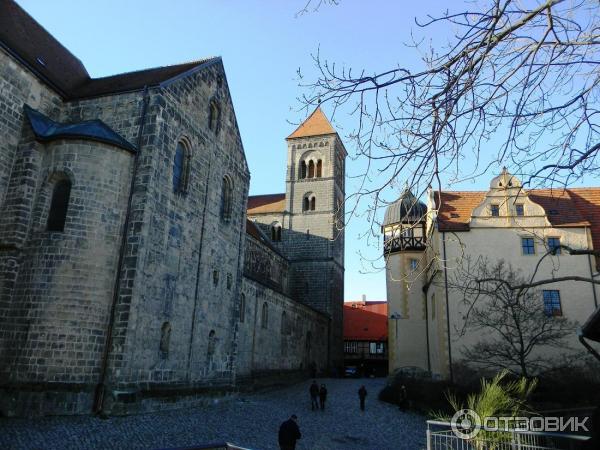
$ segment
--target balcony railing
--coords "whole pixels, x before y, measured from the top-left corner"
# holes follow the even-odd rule
[[[421,236],[397,236],[399,237],[390,238],[384,241],[384,252],[387,253],[399,251],[410,250],[424,250],[426,243],[425,238]]]

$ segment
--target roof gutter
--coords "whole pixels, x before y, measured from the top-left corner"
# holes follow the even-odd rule
[[[108,369],[108,364],[113,338],[114,325],[116,318],[116,307],[119,299],[121,282],[121,274],[123,267],[124,256],[127,248],[127,237],[131,220],[131,216],[134,192],[142,145],[142,136],[147,112],[148,100],[148,87],[145,86],[143,92],[141,115],[137,139],[137,147],[138,151],[134,154],[134,161],[124,225],[123,226],[116,273],[113,291],[113,295],[106,335],[106,340],[102,357],[101,364],[100,377],[96,388],[93,408],[93,412],[100,413],[103,409],[105,397],[106,384],[106,380]]]

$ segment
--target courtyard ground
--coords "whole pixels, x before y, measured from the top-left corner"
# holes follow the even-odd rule
[[[326,383],[329,393],[326,411],[311,411],[308,390],[310,381],[271,391],[242,396],[236,399],[214,404],[208,407],[111,418],[104,420],[91,416],[38,418],[34,419],[0,419],[0,448],[5,449],[153,449],[190,446],[197,444],[224,441],[256,450],[278,449],[277,434],[280,423],[292,414],[297,414],[302,436],[296,450],[417,450],[425,447],[425,418],[417,414],[401,411],[396,407],[377,400],[377,394],[385,383],[385,379],[318,379],[319,384]],[[357,391],[362,383],[366,386],[368,393],[365,412],[360,412]]]

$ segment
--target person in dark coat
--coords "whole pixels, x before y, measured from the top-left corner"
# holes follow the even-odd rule
[[[310,387],[309,391],[311,399],[311,410],[319,409],[318,397],[319,395],[319,387],[315,379],[313,381]]]
[[[365,400],[367,395],[367,391],[364,385],[359,389],[358,393],[360,401],[360,408],[363,412],[365,409]]]
[[[279,429],[278,439],[279,445],[281,450],[295,450],[296,445],[296,441],[301,438],[301,434],[299,428],[297,424],[297,416],[294,414],[287,420],[282,423]]]
[[[321,410],[324,410],[325,408],[325,404],[327,396],[327,390],[325,384],[322,384],[320,388],[319,393],[320,406]]]

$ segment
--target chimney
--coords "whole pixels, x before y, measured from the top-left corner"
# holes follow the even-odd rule
[[[363,304],[366,304],[367,299],[366,294],[363,294],[362,296],[362,300]]]

